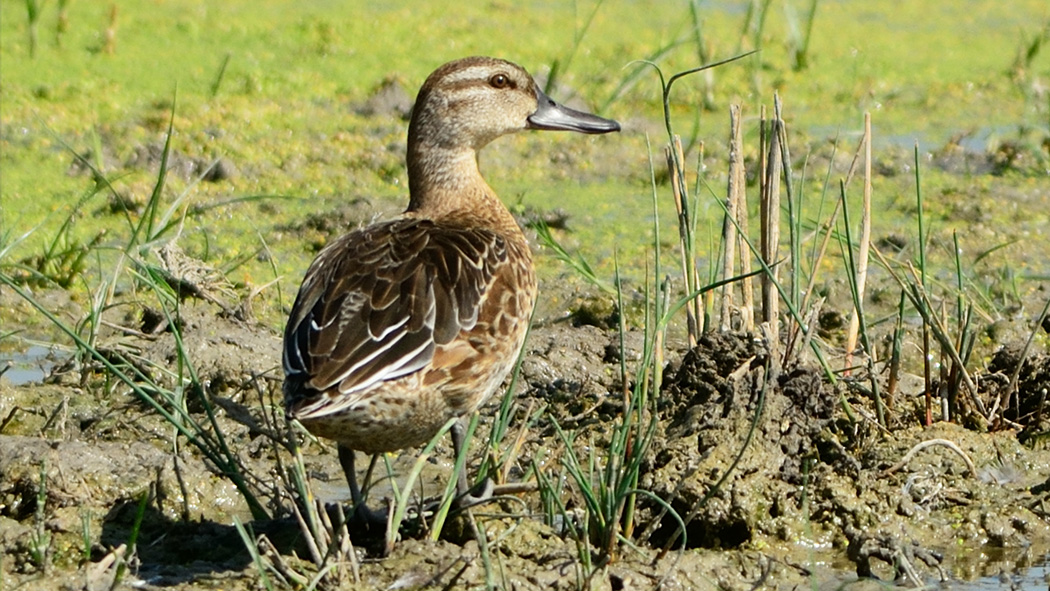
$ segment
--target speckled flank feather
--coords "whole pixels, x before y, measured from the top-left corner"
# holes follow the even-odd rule
[[[373,453],[419,445],[432,437],[448,419],[471,413],[500,386],[521,347],[536,298],[536,283],[529,246],[518,225],[477,170],[477,150],[496,137],[524,129],[568,129],[596,134],[619,129],[615,122],[556,106],[537,89],[531,77],[521,68],[504,60],[476,57],[451,62],[434,71],[420,90],[408,132],[409,209],[400,217],[346,234],[324,249],[308,269],[291,313],[284,335],[285,406],[288,413],[314,434],[336,440],[342,447]]]

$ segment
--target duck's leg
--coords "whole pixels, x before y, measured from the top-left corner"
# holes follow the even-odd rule
[[[457,490],[454,505],[459,509],[463,509],[486,502],[500,495],[512,495],[536,491],[539,487],[534,483],[507,483],[496,485],[489,476],[472,488],[469,487],[466,471],[466,465],[457,475]],[[451,430],[455,456],[458,460],[459,455],[465,451],[465,427],[463,423],[464,419],[460,419],[453,426]]]
[[[349,486],[354,507],[354,516],[368,526],[386,524],[387,519],[386,513],[381,511],[373,511],[366,506],[359,486],[357,482],[354,466],[355,450],[338,443],[337,448],[339,461]]]
[[[373,473],[381,454],[371,454],[370,461],[365,473],[363,485],[365,491],[371,488]]]
[[[463,467],[457,475],[457,491],[455,504],[458,508],[463,509],[486,502],[493,497],[494,486],[492,480],[488,477],[473,488],[469,487],[465,462]],[[455,422],[451,429],[455,458],[459,458],[461,453],[465,453],[465,427],[461,418]]]

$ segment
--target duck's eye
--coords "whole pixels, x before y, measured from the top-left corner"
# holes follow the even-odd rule
[[[490,85],[494,88],[499,89],[503,89],[511,86],[511,82],[508,76],[504,74],[500,73],[492,76],[489,80]]]

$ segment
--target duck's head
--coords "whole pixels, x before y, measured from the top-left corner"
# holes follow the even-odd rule
[[[478,150],[499,136],[527,129],[573,131],[592,134],[620,131],[618,122],[565,107],[554,102],[538,86],[525,69],[508,61],[487,57],[469,57],[450,62],[440,67],[427,78],[417,97],[409,129],[409,148],[425,146],[453,150]]]

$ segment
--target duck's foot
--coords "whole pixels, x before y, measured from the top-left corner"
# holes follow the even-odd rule
[[[339,443],[337,447],[339,460],[349,485],[353,504],[353,510],[347,521],[348,526],[353,528],[355,532],[363,533],[370,537],[375,536],[380,538],[384,537],[392,516],[392,512],[389,508],[380,510],[370,509],[364,501],[364,497],[357,482],[354,466],[354,450]],[[367,482],[375,463],[375,455],[368,469]]]
[[[370,556],[381,557],[387,555],[384,545],[387,535],[389,518],[388,512],[382,508],[376,510],[364,504],[355,506],[338,502],[324,504],[324,515],[320,515],[320,522],[316,522],[305,530],[300,530],[303,538],[327,532],[328,544],[336,542],[344,532],[352,542],[353,547],[366,550]],[[314,541],[312,546],[314,550],[323,550],[324,544]],[[302,529],[307,524],[299,520],[299,525]]]
[[[502,497],[536,491],[539,487],[534,483],[508,483],[496,485],[490,478],[486,478],[482,481],[464,492],[459,492],[453,502],[453,508],[457,510],[463,510],[498,500]]]
[[[495,485],[490,478],[486,478],[473,487],[462,491],[457,486],[457,495],[452,504],[453,508],[457,510],[463,510],[489,502],[494,498]]]
[[[390,517],[390,512],[386,509],[373,509],[362,503],[354,506],[351,514],[348,520],[348,525],[357,529],[366,531],[370,533],[381,534],[385,533]]]

